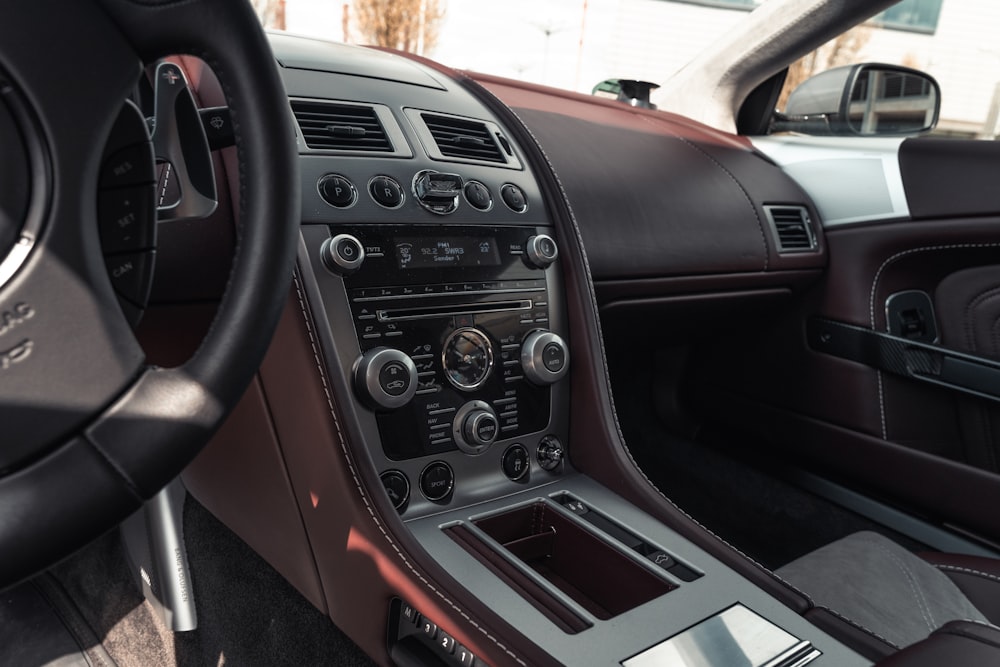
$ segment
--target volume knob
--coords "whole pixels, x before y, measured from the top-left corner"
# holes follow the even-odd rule
[[[553,263],[558,257],[558,247],[554,240],[546,234],[538,234],[529,238],[526,243],[526,258],[528,263],[535,268],[544,269]]]
[[[332,272],[341,275],[352,274],[360,268],[365,258],[365,251],[360,241],[351,234],[339,234],[323,242],[320,251],[321,259],[325,267]]]

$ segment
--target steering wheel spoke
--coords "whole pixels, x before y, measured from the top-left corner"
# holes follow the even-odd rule
[[[267,42],[248,3],[225,0],[33,0],[0,0],[5,3],[0,30],[0,140],[6,141],[0,155],[0,588],[41,569],[114,525],[176,475],[190,461],[239,398],[262,359],[288,293],[297,237],[298,203],[297,159],[286,96]],[[194,356],[178,369],[149,369],[130,326],[144,306],[156,232],[130,227],[133,214],[153,207],[151,177],[133,181],[128,169],[137,160],[128,149],[147,140],[138,133],[119,145],[112,129],[145,64],[173,54],[197,54],[213,67],[226,93],[241,167],[239,240],[229,284],[209,333]]]

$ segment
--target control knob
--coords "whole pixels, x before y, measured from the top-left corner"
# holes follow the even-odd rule
[[[558,247],[554,240],[549,236],[544,233],[529,237],[526,243],[526,258],[528,263],[533,267],[541,269],[545,269],[557,259],[558,255]]]
[[[564,451],[560,442],[555,436],[550,435],[544,437],[539,444],[536,453],[536,458],[540,467],[549,472],[554,471],[560,467],[564,458]]]
[[[528,334],[522,343],[521,352],[521,364],[526,378],[534,384],[543,386],[551,384],[559,380],[567,373],[569,365],[569,352],[565,341],[559,336],[551,331],[537,330]]]
[[[409,356],[396,349],[384,347],[377,347],[363,354],[356,366],[354,378],[356,391],[363,402],[372,408],[390,410],[402,407],[412,399],[416,391],[418,382],[417,369]]]
[[[453,425],[453,437],[459,448],[466,453],[474,455],[480,454],[490,447],[497,438],[499,430],[499,421],[491,406],[485,402],[476,400],[468,402],[457,411]]]
[[[365,257],[364,249],[360,241],[351,234],[339,234],[323,242],[320,249],[321,260],[328,270],[339,275],[345,275],[353,273],[361,267]]]
[[[448,215],[457,209],[464,182],[461,176],[457,174],[440,173],[432,170],[425,170],[415,175],[413,183],[413,190],[417,200],[425,209],[439,215]]]

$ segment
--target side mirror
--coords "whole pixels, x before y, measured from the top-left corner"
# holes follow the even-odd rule
[[[940,87],[930,75],[913,69],[892,65],[868,63],[835,68],[809,78],[790,94],[784,113],[776,116],[772,131],[789,131],[815,135],[887,136],[917,134],[928,131],[936,125],[940,109]]]
[[[651,91],[661,87],[657,84],[645,81],[625,79],[608,79],[597,84],[592,90],[593,95],[617,100],[634,107],[656,109],[655,105],[650,102]]]

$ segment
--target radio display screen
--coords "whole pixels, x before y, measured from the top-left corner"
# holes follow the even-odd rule
[[[500,258],[496,237],[431,237],[427,238],[401,237],[394,240],[396,258],[399,269],[418,269],[453,266],[477,267],[500,266]]]

